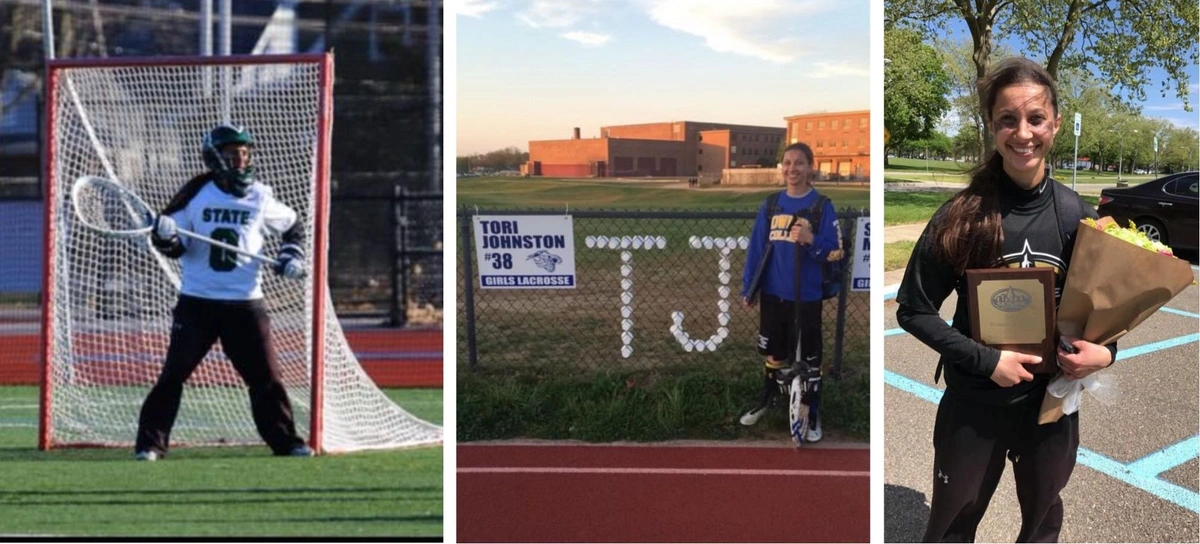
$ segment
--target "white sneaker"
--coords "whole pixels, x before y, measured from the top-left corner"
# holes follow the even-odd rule
[[[767,411],[766,407],[753,409],[741,416],[740,421],[741,425],[746,426],[752,426],[756,424]]]
[[[139,451],[135,453],[135,460],[140,461],[157,461],[160,457],[158,453],[154,451]]]
[[[818,442],[822,439],[823,435],[821,427],[820,418],[816,416],[810,424],[809,428],[805,434],[805,442],[812,443]]]

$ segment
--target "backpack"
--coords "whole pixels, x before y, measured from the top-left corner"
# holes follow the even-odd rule
[[[832,261],[827,259],[822,268],[822,299],[828,299],[838,296],[842,289],[846,270],[846,254],[842,246],[842,236],[838,235],[838,247],[833,251],[841,251],[840,257]],[[813,227],[814,237],[818,234],[822,225],[822,216],[825,204],[830,200],[824,195],[818,194],[817,201],[806,210],[801,210],[796,214],[805,214]],[[768,196],[766,203],[766,210],[770,216],[779,211],[778,201],[783,191]]]

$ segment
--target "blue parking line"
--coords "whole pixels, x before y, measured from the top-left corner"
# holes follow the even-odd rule
[[[1150,477],[1130,471],[1128,466],[1080,446],[1077,459],[1079,463],[1120,481],[1143,490],[1151,494],[1194,512],[1200,512],[1200,494],[1194,491],[1155,477]]]
[[[1080,446],[1077,457],[1078,463],[1194,512],[1200,512],[1200,493],[1143,473],[1132,471],[1129,466]],[[922,399],[936,404],[940,401],[943,391],[908,378],[894,372],[885,370],[885,384],[913,394]],[[1148,462],[1145,470],[1152,470]]]
[[[1141,345],[1126,349],[1119,349],[1116,359],[1117,361],[1150,353],[1157,351],[1200,341],[1200,334],[1190,334],[1182,336],[1148,344]]]
[[[1155,477],[1162,473],[1195,459],[1200,456],[1200,435],[1195,435],[1178,443],[1159,450],[1128,464],[1127,469],[1133,473],[1148,477]]]
[[[1144,355],[1149,353],[1200,341],[1200,333],[1195,334],[1191,334],[1133,347],[1126,349],[1119,349],[1116,360],[1118,361],[1129,358]],[[894,328],[883,331],[885,337],[903,334],[907,332],[901,328]],[[952,321],[947,321],[948,325]]]
[[[1163,307],[1159,310],[1166,312],[1189,317],[1196,318],[1200,318],[1200,314],[1195,313],[1166,307]]]
[[[906,377],[892,371],[885,370],[885,384],[910,393],[922,399],[935,404],[939,404],[943,394],[943,390],[929,386]]]

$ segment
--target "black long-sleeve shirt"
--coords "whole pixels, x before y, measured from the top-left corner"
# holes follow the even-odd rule
[[[900,326],[940,354],[939,364],[945,371],[947,390],[958,396],[993,405],[1017,404],[1033,397],[1041,397],[1052,375],[1035,374],[1032,381],[1019,383],[1011,387],[1001,387],[990,379],[999,361],[1000,350],[983,345],[971,339],[965,275],[956,274],[952,267],[934,256],[931,228],[945,219],[948,207],[944,204],[934,215],[916,245],[897,294],[898,307],[897,316]],[[1065,247],[1057,214],[1062,206],[1055,207],[1055,199],[1077,199],[1085,217],[1097,218],[1097,212],[1074,192],[1047,176],[1041,184],[1030,190],[1021,189],[1005,176],[999,190],[1001,220],[1004,238],[1000,261],[994,267],[1021,267],[1048,266],[1056,270],[1055,302],[1057,306],[1069,262],[1071,247]],[[938,314],[939,308],[952,291],[958,296],[952,324],[947,325]],[[1115,361],[1116,347],[1114,343],[1108,347]]]

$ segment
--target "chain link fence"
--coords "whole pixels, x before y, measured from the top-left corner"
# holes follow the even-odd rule
[[[457,212],[459,232],[457,325],[457,353],[460,369],[497,371],[514,370],[563,374],[608,371],[656,370],[705,365],[745,370],[747,362],[757,360],[758,308],[743,308],[740,296],[747,244],[755,212],[684,212],[574,211],[576,289],[536,290],[479,289],[472,225],[474,215],[563,215],[545,210],[458,210]],[[823,311],[824,358],[827,372],[833,376],[869,374],[869,292],[850,291],[850,279],[846,277],[841,295],[825,301]],[[853,246],[856,220],[867,213],[847,210],[838,213],[845,248]]]
[[[348,175],[336,177],[331,201],[329,272],[330,289],[338,317],[376,320],[390,326],[441,326],[443,317],[442,258],[443,233],[441,192],[412,191],[391,176]]]

